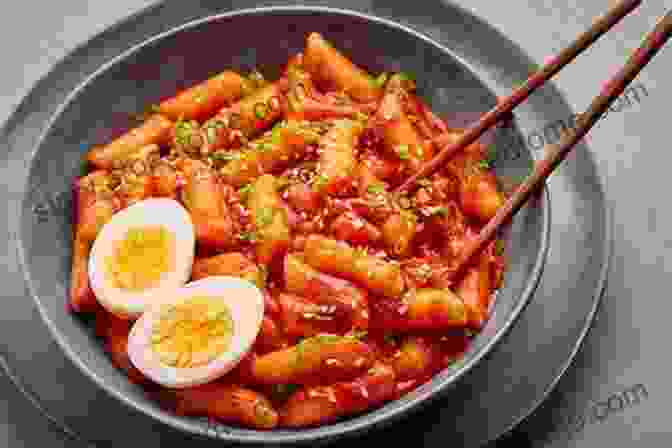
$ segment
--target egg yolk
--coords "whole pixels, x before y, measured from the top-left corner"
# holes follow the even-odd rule
[[[233,332],[233,322],[229,308],[220,300],[210,297],[193,297],[176,305],[168,306],[161,310],[157,320],[153,327],[151,337],[151,347],[164,364],[178,368],[196,367],[208,363],[223,354],[229,347]]]
[[[153,286],[165,272],[171,271],[174,267],[173,253],[174,243],[174,236],[162,226],[154,227],[138,227],[129,229],[122,240],[117,243],[112,256],[108,257],[107,264],[116,286],[123,289],[140,290]]]

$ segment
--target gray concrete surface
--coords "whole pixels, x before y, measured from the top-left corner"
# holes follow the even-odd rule
[[[672,261],[672,237],[668,229],[672,224],[667,171],[672,164],[672,153],[668,151],[670,89],[665,83],[672,68],[672,48],[665,48],[639,77],[650,93],[638,103],[608,117],[591,132],[590,143],[607,178],[607,194],[614,207],[614,250],[607,291],[594,327],[576,361],[548,402],[513,435],[519,445],[566,447],[667,447],[672,434],[668,406],[672,395],[668,382],[671,371],[666,347],[672,306],[667,295]],[[33,83],[70,49],[97,31],[152,2],[145,0],[69,0],[62,2],[26,0],[7,2],[0,18],[0,53],[3,57],[0,91],[0,120],[4,121]],[[500,29],[538,61],[561,48],[613,2],[608,1],[511,0],[503,3],[490,0],[466,0],[459,2]],[[671,5],[663,0],[650,0],[633,16],[621,23],[603,40],[559,75],[555,81],[578,111],[584,109],[604,79],[624,61],[628,51],[640,44],[641,37]],[[64,436],[43,420],[3,375],[0,386],[0,446],[11,448],[46,446],[51,447],[72,446]],[[7,272],[19,272],[9,251],[5,260]]]

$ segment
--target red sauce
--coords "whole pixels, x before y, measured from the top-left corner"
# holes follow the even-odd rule
[[[477,142],[448,162],[445,167],[403,197],[390,191],[406,179],[413,169],[406,142],[420,142],[427,151],[438,150],[427,143],[431,138],[461,131],[448,128],[412,90],[399,93],[400,110],[395,106],[395,116],[387,116],[380,100],[361,103],[348,96],[347,89],[335,88],[344,80],[332,77],[332,71],[340,68],[356,78],[358,72],[343,57],[333,68],[322,61],[313,73],[304,73],[307,84],[303,88],[305,110],[290,112],[285,95],[299,95],[285,77],[277,83],[281,93],[271,108],[259,106],[257,112],[269,115],[252,117],[252,137],[272,141],[278,135],[269,129],[283,121],[292,121],[299,131],[286,134],[300,159],[264,162],[263,171],[276,177],[280,204],[275,206],[286,216],[291,243],[262,268],[266,275],[264,288],[265,318],[252,351],[223,380],[263,394],[271,394],[272,386],[253,383],[252,366],[257,356],[291,347],[307,337],[322,333],[362,340],[361,360],[330,358],[306,381],[312,384],[279,401],[274,393],[274,405],[287,407],[283,415],[299,417],[303,400],[325,401],[328,405],[316,404],[318,424],[367,410],[412,391],[460,357],[467,350],[470,338],[465,335],[467,326],[478,330],[487,319],[493,291],[500,285],[505,266],[502,252],[494,241],[477,260],[467,278],[454,285],[446,278],[466,243],[473,238],[502,201],[494,175],[482,164],[486,147]],[[119,190],[91,193],[91,200],[76,206],[86,208],[103,194],[121,207],[150,196],[174,197],[188,208],[182,193],[191,189],[182,167],[203,163],[219,183],[210,203],[198,205],[220,220],[230,219],[232,235],[209,235],[212,239],[226,241],[225,247],[213,247],[206,241],[197,242],[197,259],[235,250],[260,265],[255,252],[262,224],[253,220],[245,197],[250,186],[230,185],[218,174],[231,158],[247,149],[247,138],[231,120],[240,109],[240,102],[222,108],[217,115],[196,123],[195,147],[177,147],[174,131],[170,142],[161,142],[160,162],[166,164],[132,195]],[[399,268],[406,290],[401,297],[379,297],[367,289],[366,277],[349,275],[355,282],[317,271],[293,291],[287,289],[284,268],[287,253],[300,257],[307,238],[314,233],[343,242],[358,254],[376,257]],[[366,114],[365,127],[350,149],[356,158],[356,168],[338,178],[329,180],[328,188],[320,188],[319,167],[321,153],[331,148],[319,143],[333,123],[328,117],[359,119]],[[432,304],[413,317],[409,311],[408,295],[422,288],[449,289],[460,293],[470,321],[455,329],[456,320],[447,306]],[[115,327],[114,337],[107,344],[117,364],[137,383],[139,373],[130,368],[123,355],[124,336],[131,324]],[[411,222],[410,249],[403,257],[395,257],[395,229],[386,222]],[[286,65],[302,71],[305,57],[297,54]],[[113,325],[101,317],[97,325],[100,333]],[[249,426],[249,415],[240,416],[238,423]],[[411,126],[397,126],[403,117],[405,113]],[[340,254],[322,254],[331,263]],[[217,119],[221,123],[208,133]],[[113,174],[102,172],[103,179]]]

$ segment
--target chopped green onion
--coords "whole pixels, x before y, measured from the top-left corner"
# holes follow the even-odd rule
[[[298,366],[302,360],[303,359],[306,348],[306,343],[307,339],[302,339],[295,347],[296,357],[295,362]]]
[[[329,180],[327,176],[323,174],[320,174],[314,178],[314,184],[316,188],[320,189],[325,186],[328,182]]]
[[[465,361],[464,358],[457,358],[453,360],[452,361],[450,364],[452,366],[456,367],[456,368],[461,366],[464,362]]]
[[[317,345],[326,344],[337,343],[342,341],[348,337],[332,334],[325,333],[321,333],[316,335],[302,340],[295,346],[296,356],[296,362],[300,363],[308,347]]]
[[[239,189],[238,192],[242,195],[246,195],[254,191],[254,187],[252,183],[248,183]]]
[[[81,177],[85,176],[88,172],[88,162],[85,157],[84,159],[81,160],[79,166],[79,173],[80,173],[79,177]]]
[[[220,129],[226,127],[225,123],[221,120],[219,119],[215,119],[207,122],[205,126],[207,128]]]
[[[396,150],[400,159],[403,160],[407,160],[410,158],[409,145],[405,144],[401,144],[396,147]]]
[[[175,125],[175,139],[178,144],[183,145],[189,145],[195,129],[199,124],[196,122],[186,121],[179,119]]]
[[[216,142],[217,136],[217,131],[216,129],[211,127],[207,127],[206,129],[206,133],[208,141],[209,144],[213,144]]]
[[[215,152],[211,154],[210,153],[210,157],[216,160],[220,160],[227,161],[237,160],[241,158],[241,154],[237,152]]]
[[[256,117],[260,119],[264,119],[266,116],[268,112],[268,106],[264,103],[256,103],[253,109]]]
[[[329,334],[319,334],[315,336],[315,342],[328,344],[331,343],[336,343],[342,340],[343,338],[342,336]]]
[[[486,170],[490,169],[490,164],[488,160],[484,159],[482,160],[480,160],[477,165],[478,167],[484,170]]]
[[[376,87],[383,87],[387,81],[389,77],[389,73],[385,72],[382,72],[379,76],[373,79],[372,80],[373,85]]]
[[[448,209],[445,207],[437,207],[433,209],[430,212],[429,216],[447,216],[448,214]]]
[[[355,255],[358,257],[364,257],[368,256],[368,252],[366,247],[359,247],[355,248]]]
[[[374,194],[382,194],[386,192],[385,185],[380,183],[376,183],[368,186],[367,189],[368,192]]]
[[[242,232],[244,233],[240,234],[239,239],[243,241],[256,241],[257,237],[255,232],[251,231],[247,232]]]
[[[322,344],[337,343],[343,340],[345,337],[335,334],[321,333],[312,337],[302,340],[301,344],[313,343]]]
[[[398,78],[402,81],[416,81],[417,78],[416,77],[413,73],[407,72],[401,72],[399,73],[398,74]]]
[[[281,142],[281,132],[282,128],[286,127],[286,122],[283,121],[274,127],[273,128],[271,132],[271,142],[274,144],[280,144]]]
[[[274,214],[272,208],[261,208],[257,210],[256,223],[257,227],[261,228],[270,225],[273,221]]]

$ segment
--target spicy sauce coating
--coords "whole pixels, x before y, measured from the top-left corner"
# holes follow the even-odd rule
[[[448,276],[463,247],[497,211],[505,199],[487,162],[487,147],[475,142],[429,178],[421,179],[415,189],[399,195],[391,191],[439,151],[431,141],[455,139],[461,131],[440,119],[415,92],[416,82],[406,73],[372,75],[316,33],[309,34],[304,51],[291,56],[279,79],[268,80],[256,71],[246,76],[228,69],[163,101],[145,122],[110,143],[93,148],[85,157],[93,169],[75,184],[76,204],[70,308],[73,312],[95,312],[97,332],[102,336],[113,363],[166,407],[181,415],[206,416],[234,425],[265,430],[326,424],[375,408],[414,389],[461,356],[473,335],[487,320],[494,291],[500,286],[505,265],[500,242],[492,242],[456,284]],[[87,262],[89,249],[103,225],[118,211],[147,197],[168,197],[180,201],[192,217],[198,244],[191,280],[224,274],[246,279],[262,290],[266,304],[263,322],[251,351],[226,375],[208,384],[180,390],[166,389],[151,383],[129,364],[126,347],[131,322],[106,314],[88,286]]]

